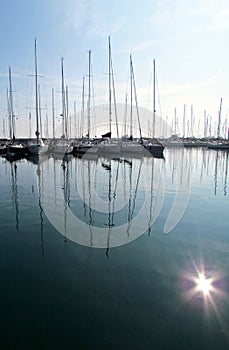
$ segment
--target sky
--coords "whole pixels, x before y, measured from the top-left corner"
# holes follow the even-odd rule
[[[1,2],[0,21],[0,138],[8,134],[8,115],[7,90],[9,86],[8,70],[10,65],[12,71],[13,97],[14,110],[16,117],[16,136],[29,136],[30,131],[34,135],[35,126],[34,49],[34,41],[37,37],[37,48],[41,109],[44,127],[48,125],[46,132],[51,136],[52,104],[51,93],[54,88],[56,124],[60,121],[61,107],[61,58],[64,57],[64,74],[65,84],[68,88],[68,96],[69,114],[73,115],[75,110],[80,113],[82,102],[82,83],[85,76],[85,90],[87,90],[88,72],[88,51],[91,50],[92,76],[92,104],[97,105],[108,103],[108,36],[111,38],[112,61],[114,74],[116,102],[125,104],[125,97],[128,93],[128,104],[130,100],[130,80],[129,57],[132,55],[138,107],[153,111],[153,58],[156,62],[156,107],[157,115],[169,124],[173,131],[181,135],[191,133],[200,136],[204,133],[204,122],[208,120],[208,131],[212,133],[216,132],[221,97],[222,99],[221,128],[223,133],[226,128],[229,117],[229,47],[228,43],[229,31],[229,4],[227,0],[155,0],[151,1],[67,0],[33,0],[5,1]],[[151,128],[151,121],[144,121],[144,112],[140,119],[145,128]],[[99,120],[99,116],[92,122],[107,123],[107,120]],[[123,123],[123,115],[117,118]],[[32,116],[30,123],[29,112]]]

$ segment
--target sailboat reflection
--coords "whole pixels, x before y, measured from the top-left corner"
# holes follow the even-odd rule
[[[17,232],[19,232],[19,208],[18,197],[18,193],[17,174],[17,166],[16,162],[11,162],[10,167],[11,165],[11,184],[12,194],[13,210],[15,211],[15,215],[16,227]]]
[[[158,191],[162,191],[162,186],[157,186],[161,181],[161,170],[163,163],[151,157],[127,158],[104,155],[93,159],[85,157],[80,158],[74,157],[70,160],[49,158],[46,162],[39,164],[44,182],[44,189],[42,193],[42,205],[46,215],[55,228],[65,237],[65,241],[70,240],[85,246],[100,248],[105,248],[108,257],[110,248],[128,243],[146,231],[153,222],[161,207],[163,196],[156,195]],[[154,205],[149,206],[152,181],[155,190],[153,199]],[[154,161],[155,174],[152,174],[152,161]]]
[[[224,196],[228,195],[227,194],[227,190],[228,172],[228,163],[229,153],[227,152],[223,152],[219,150],[215,151],[217,152],[212,153],[213,156],[215,156],[214,169],[214,194],[217,195],[217,191],[222,185],[222,188]]]
[[[64,158],[62,160],[61,166],[63,170],[63,186],[62,188],[64,196],[64,229],[65,233],[64,242],[66,243],[68,242],[67,235],[67,207],[70,207],[70,184],[69,180],[70,170],[70,164],[69,160],[70,160],[69,155],[66,154]]]
[[[36,175],[37,175],[38,193],[38,206],[39,210],[40,228],[41,251],[42,258],[45,258],[45,249],[44,230],[44,212],[42,204],[42,198],[44,194],[44,180],[42,170],[42,164],[46,162],[49,157],[47,157],[49,156],[44,154],[40,155],[34,154],[28,154],[26,158],[27,160],[37,166]],[[34,191],[34,189],[31,190]]]
[[[229,153],[227,152],[223,153],[225,154],[225,160],[224,175],[224,194],[226,197],[227,193],[227,188],[228,172],[228,167]]]

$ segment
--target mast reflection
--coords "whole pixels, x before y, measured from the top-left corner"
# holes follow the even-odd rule
[[[19,231],[19,208],[18,197],[18,193],[17,174],[17,165],[14,161],[10,163],[11,169],[11,182],[12,196],[13,208],[15,211],[15,215],[16,229],[18,233]]]

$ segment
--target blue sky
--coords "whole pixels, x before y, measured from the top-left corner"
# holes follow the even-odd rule
[[[18,133],[22,135],[28,133],[28,116],[30,111],[34,116],[34,85],[33,78],[28,76],[34,73],[34,38],[37,37],[39,74],[44,76],[38,80],[41,87],[41,102],[44,107],[42,114],[47,114],[51,120],[51,89],[55,88],[56,114],[59,115],[61,111],[61,57],[64,57],[65,82],[69,90],[69,108],[72,113],[74,100],[79,111],[81,105],[82,83],[83,76],[87,75],[88,59],[88,50],[92,49],[92,66],[94,97],[94,104],[107,103],[108,85],[108,36],[111,35],[112,57],[115,76],[117,102],[125,103],[125,93],[129,88],[129,55],[132,54],[137,92],[139,106],[152,110],[152,83],[153,59],[156,58],[157,82],[157,112],[173,126],[174,120],[174,108],[176,111],[181,135],[184,104],[186,104],[187,119],[192,105],[195,119],[196,133],[203,122],[204,109],[214,125],[217,121],[220,99],[223,98],[222,111],[222,120],[225,121],[228,116],[229,106],[229,50],[228,45],[229,19],[229,3],[225,0],[191,0],[163,1],[159,0],[139,2],[126,1],[84,0],[23,0],[19,1],[2,1],[0,15],[0,39],[1,47],[0,70],[0,138],[3,134],[3,118],[7,119],[6,91],[8,87],[8,67],[11,66],[13,81],[15,113],[18,117],[17,124]]]

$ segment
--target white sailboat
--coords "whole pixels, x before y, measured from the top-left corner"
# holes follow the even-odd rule
[[[23,157],[25,154],[27,150],[27,146],[26,145],[21,143],[16,140],[16,132],[15,117],[13,103],[13,98],[12,91],[13,93],[12,86],[12,82],[11,67],[9,67],[9,93],[7,97],[8,99],[9,120],[9,129],[11,141],[7,146],[7,156],[11,157]]]
[[[91,50],[89,50],[88,53],[89,60],[88,61],[88,90],[87,111],[87,135],[75,144],[74,148],[74,152],[78,154],[90,154],[94,155],[97,154],[98,149],[97,145],[90,140],[91,133],[91,75]],[[84,77],[83,79],[83,83],[82,102],[82,118],[81,122],[84,123],[84,91],[85,87],[84,82]]]
[[[63,58],[61,58],[61,66],[62,86],[62,140],[59,140],[54,143],[52,147],[52,152],[55,154],[69,154],[73,152],[73,146],[71,142],[69,142],[68,137],[68,125],[66,109],[66,101],[65,90],[64,79]]]
[[[136,140],[133,139],[133,89],[134,87],[135,100],[136,108],[138,119],[140,138],[141,141],[142,139],[141,128],[140,123],[138,107],[137,101],[137,97],[135,81],[134,74],[132,59],[132,57],[130,54],[130,82],[131,80],[130,89],[130,137],[122,137],[122,153],[125,154],[142,154],[144,149],[141,143],[140,143]]]
[[[218,119],[217,136],[217,140],[214,142],[212,142],[208,143],[207,147],[210,149],[223,150],[229,150],[229,142],[224,140],[220,140],[220,136],[221,120],[222,101],[222,97],[220,101],[220,106]]]
[[[108,71],[109,81],[109,131],[103,135],[102,136],[102,140],[100,144],[99,142],[98,148],[99,152],[105,153],[120,154],[121,150],[121,145],[119,139],[119,135],[117,119],[116,103],[115,98],[114,82],[113,69],[111,54],[110,36],[108,39],[108,47],[109,51],[108,60],[109,73]],[[117,140],[112,140],[111,137],[112,133],[111,128],[112,117],[111,119],[112,113],[112,107],[111,103],[112,99],[112,89],[113,91],[114,105],[114,109],[116,121],[117,135]]]
[[[145,148],[150,154],[156,158],[163,158],[164,156],[163,157],[164,146],[157,140],[155,136],[156,116],[156,100],[155,96],[156,90],[156,67],[155,58],[153,61],[153,73],[154,77],[153,84],[153,125],[152,127],[153,135],[152,139],[145,142],[143,144]]]
[[[48,145],[46,145],[40,137],[39,116],[38,96],[38,79],[37,60],[37,42],[35,37],[35,93],[36,113],[36,130],[35,134],[36,136],[36,141],[32,141],[28,143],[28,153],[34,155],[41,155],[47,153],[49,149]]]

